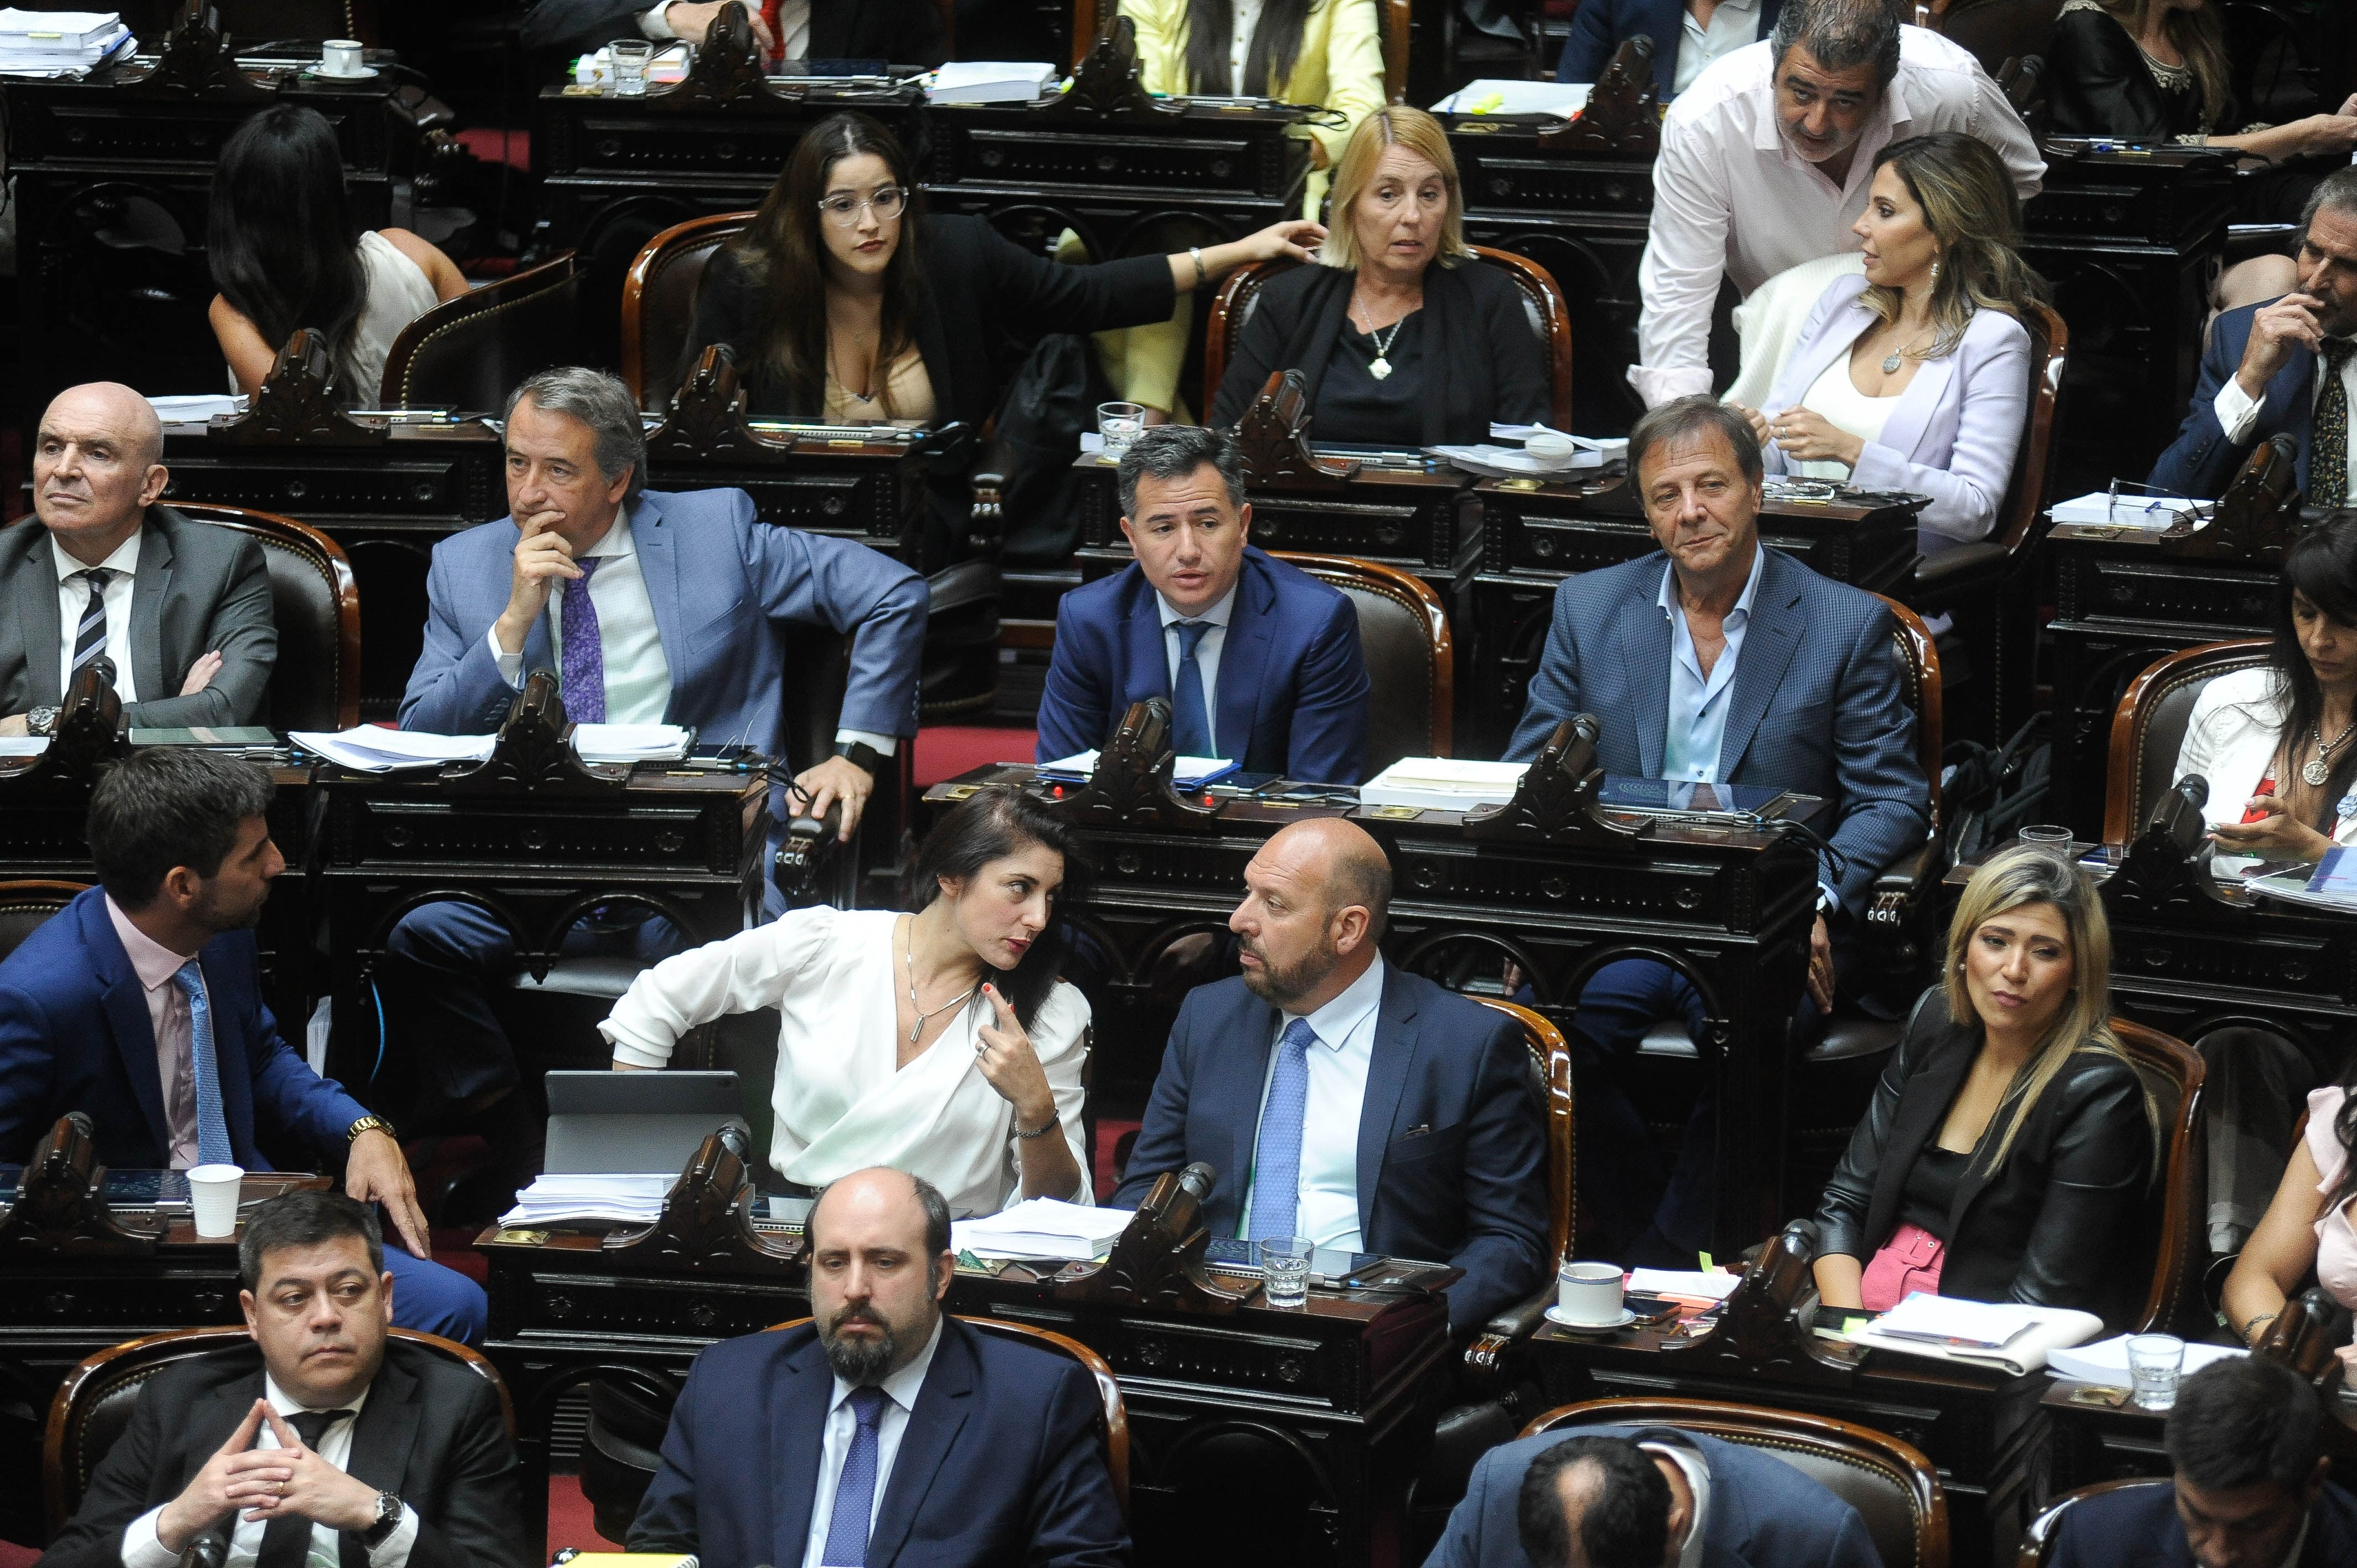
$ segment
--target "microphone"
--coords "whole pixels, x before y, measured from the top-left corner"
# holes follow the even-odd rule
[[[1208,1200],[1216,1183],[1216,1171],[1210,1164],[1202,1162],[1194,1162],[1184,1167],[1178,1174],[1178,1184],[1181,1189],[1190,1194],[1200,1203]]]
[[[717,1129],[717,1134],[724,1147],[742,1161],[749,1158],[749,1142],[746,1128],[731,1121]]]
[[[2205,806],[2210,789],[2205,778],[2197,774],[2188,774],[2172,787],[2172,792],[2182,797],[2193,810],[2199,811]]]
[[[2147,832],[2162,833],[2180,853],[2190,855],[2201,843],[2206,832],[2203,811],[2210,789],[2205,777],[2190,773],[2174,783],[2157,801],[2149,818]]]

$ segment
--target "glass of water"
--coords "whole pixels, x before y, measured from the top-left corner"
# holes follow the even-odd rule
[[[615,40],[608,46],[613,67],[617,94],[623,96],[642,96],[646,94],[648,68],[653,52],[652,43],[643,40]]]
[[[2068,827],[2055,824],[2027,824],[2018,830],[2018,842],[2043,849],[2054,854],[2067,858],[2072,841],[2072,832]]]
[[[1306,1305],[1309,1267],[1313,1247],[1310,1238],[1296,1236],[1265,1238],[1257,1243],[1266,1304],[1273,1307],[1299,1307]]]
[[[2184,1341],[2169,1335],[2141,1335],[2129,1337],[2126,1346],[2136,1405],[2146,1410],[2163,1412],[2173,1409],[2183,1359]]]
[[[1125,402],[1114,402],[1098,404],[1097,413],[1104,456],[1118,461],[1144,427],[1146,411],[1142,405]]]

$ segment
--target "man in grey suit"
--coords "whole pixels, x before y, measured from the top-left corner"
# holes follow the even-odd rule
[[[1801,1027],[1819,1026],[1853,958],[1875,877],[1927,834],[1929,787],[1918,762],[1889,608],[1873,595],[1824,578],[1759,540],[1763,467],[1759,442],[1739,414],[1704,396],[1671,401],[1641,418],[1630,435],[1629,468],[1661,553],[1566,580],[1557,591],[1547,644],[1507,755],[1532,759],[1560,721],[1585,711],[1600,720],[1597,758],[1607,773],[1696,785],[1754,785],[1821,796],[1826,806],[1812,824],[1825,840]],[[1604,966],[1585,985],[1575,1017],[1582,1196],[1596,1202],[1609,1254],[1629,1263],[1690,1268],[1708,1240],[1714,1209],[1715,1100],[1699,1097],[1665,1190],[1646,1128],[1618,1081],[1654,1021],[1681,1016],[1699,1038],[1706,1020],[1700,995],[1683,976],[1661,962],[1631,959]]]
[[[195,521],[157,501],[168,480],[160,423],[140,393],[115,382],[70,387],[53,401],[39,422],[34,457],[34,503],[39,527],[19,526],[0,539],[0,736],[48,735],[73,675],[102,656],[111,661],[127,727],[236,726],[260,721],[276,649],[270,585],[262,546],[246,535]]]

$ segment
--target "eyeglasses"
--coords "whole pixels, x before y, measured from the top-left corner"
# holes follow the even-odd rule
[[[896,187],[878,188],[864,200],[847,193],[834,195],[821,200],[817,205],[827,221],[841,228],[856,225],[863,209],[870,209],[878,220],[888,221],[899,218],[907,205],[907,191]]]

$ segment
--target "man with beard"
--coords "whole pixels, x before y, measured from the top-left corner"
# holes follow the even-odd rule
[[[807,1324],[716,1343],[699,1355],[672,1414],[659,1470],[628,1533],[631,1552],[691,1552],[707,1563],[810,1568],[884,1568],[905,1555],[931,1568],[1011,1564],[1038,1568],[1119,1568],[1130,1547],[1098,1434],[1101,1406],[1091,1375],[1075,1361],[971,1329],[941,1310],[954,1272],[947,1201],[926,1180],[877,1166],[844,1176],[823,1189],[807,1219],[813,1319]]]
[[[386,1254],[395,1291],[393,1323],[473,1343],[481,1339],[488,1305],[479,1284],[430,1261],[426,1226],[403,1153],[390,1128],[289,1048],[263,997],[253,929],[283,862],[265,821],[274,785],[258,765],[204,750],[159,747],[137,751],[110,769],[93,791],[85,833],[102,886],[81,893],[0,962],[0,1162],[22,1162],[59,1117],[81,1111],[92,1121],[97,1161],[118,1169],[182,1169],[207,1163],[270,1170],[258,1141],[308,1146],[327,1164],[343,1163],[346,1190],[356,1201],[382,1203],[407,1248]]]
[[[1274,835],[1245,867],[1246,896],[1231,918],[1243,974],[1194,990],[1180,1007],[1115,1206],[1135,1206],[1160,1175],[1200,1160],[1218,1173],[1203,1215],[1213,1234],[1247,1240],[1305,1235],[1318,1248],[1451,1262],[1466,1273],[1447,1293],[1451,1331],[1469,1331],[1542,1283],[1548,1219],[1541,1114],[1528,1090],[1523,1034],[1513,1020],[1385,963],[1377,949],[1387,918],[1392,873],[1381,845],[1357,825],[1331,817],[1292,823]]]
[[[495,1387],[444,1352],[387,1336],[394,1289],[373,1212],[339,1194],[300,1191],[258,1205],[240,1235],[241,1303],[253,1343],[189,1359],[163,1369],[140,1391],[126,1430],[99,1465],[76,1515],[41,1559],[47,1568],[170,1568],[199,1537],[221,1537],[224,1568],[299,1568],[323,1561],[366,1568],[513,1568],[524,1560],[517,1463]]]

